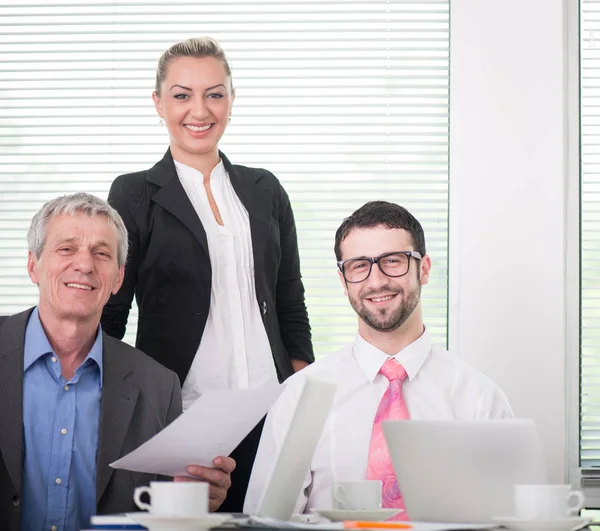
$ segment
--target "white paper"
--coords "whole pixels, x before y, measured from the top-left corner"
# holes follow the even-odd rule
[[[218,456],[228,456],[243,439],[257,424],[280,395],[283,386],[238,390],[207,390],[179,417],[155,436],[130,453],[110,464],[112,468],[170,476],[187,475],[186,467],[191,464],[206,466],[212,466],[213,459]]]

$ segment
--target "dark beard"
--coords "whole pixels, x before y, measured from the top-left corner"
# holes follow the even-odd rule
[[[352,299],[350,299],[351,305],[362,320],[370,327],[379,332],[391,332],[396,330],[402,326],[412,314],[419,302],[421,290],[420,282],[417,289],[411,293],[407,300],[403,300],[400,306],[390,312],[387,309],[379,311],[368,311],[362,303],[358,304]],[[404,297],[404,291],[400,290],[394,292],[397,297]],[[369,293],[367,298],[377,297],[377,293]]]

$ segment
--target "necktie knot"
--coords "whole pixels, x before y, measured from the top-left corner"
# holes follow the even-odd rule
[[[390,357],[383,365],[380,370],[380,373],[384,375],[389,381],[397,380],[404,381],[407,377],[406,371],[402,365],[394,359]]]

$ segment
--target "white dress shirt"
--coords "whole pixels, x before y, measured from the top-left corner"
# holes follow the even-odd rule
[[[332,409],[313,457],[295,512],[309,512],[311,508],[331,508],[331,487],[334,482],[366,479],[367,459],[375,413],[390,382],[378,371],[389,356],[357,335],[354,343],[298,372],[286,381],[284,392],[270,411],[263,431],[244,506],[244,512],[251,513],[257,511],[270,479],[276,459],[287,431],[306,377],[313,376],[335,383],[337,388]],[[405,367],[408,377],[403,384],[403,393],[411,418],[432,420],[461,419],[468,420],[514,418],[506,396],[492,381],[442,348],[433,344],[426,330],[421,337],[394,356]]]
[[[212,274],[210,309],[203,335],[189,372],[182,386],[183,408],[187,408],[204,390],[228,388],[244,389],[279,384],[270,346],[256,296],[253,252],[248,213],[235,192],[222,161],[213,169],[210,178],[210,187],[224,224],[218,225],[209,203],[201,172],[175,161],[178,176],[206,231]]]

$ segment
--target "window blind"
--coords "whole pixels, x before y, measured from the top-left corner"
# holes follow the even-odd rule
[[[356,330],[356,318],[345,297],[337,275],[333,251],[334,233],[342,219],[369,199],[385,199],[399,203],[414,213],[423,224],[434,267],[430,283],[423,291],[425,320],[435,339],[446,345],[447,325],[449,52],[449,0],[289,0],[285,2],[240,0],[108,1],[0,1],[0,314],[10,314],[34,305],[38,289],[29,281],[26,270],[26,232],[32,216],[45,200],[66,193],[85,190],[105,198],[112,180],[119,174],[148,168],[160,158],[168,146],[167,132],[158,122],[151,99],[157,58],[170,44],[192,36],[209,35],[220,40],[230,59],[237,94],[231,123],[220,146],[234,163],[267,168],[278,176],[291,198],[297,223],[303,274],[316,354],[321,356],[350,342]],[[135,342],[135,309],[130,318],[126,341]]]
[[[600,40],[600,2],[580,0],[580,74],[581,166],[581,328],[580,404],[580,459],[582,467],[600,466]]]

